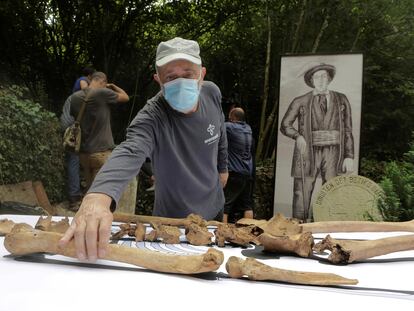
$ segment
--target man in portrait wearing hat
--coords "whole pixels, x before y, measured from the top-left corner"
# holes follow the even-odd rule
[[[227,166],[227,142],[224,116],[221,106],[221,94],[219,89],[213,82],[203,81],[207,70],[202,65],[198,42],[179,38],[175,38],[158,45],[156,55],[154,80],[160,85],[161,91],[151,98],[130,124],[127,131],[126,140],[114,149],[110,157],[97,175],[71,225],[59,243],[63,249],[74,236],[78,259],[93,260],[104,257],[109,240],[113,216],[111,212],[117,204],[123,189],[132,178],[137,175],[146,158],[150,157],[156,182],[153,214],[157,216],[180,218],[186,217],[191,213],[197,214],[208,220],[222,220],[225,199],[223,189],[228,177]]]
[[[323,184],[328,180],[336,176],[353,171],[354,145],[352,126],[351,107],[347,98],[344,94],[328,89],[329,84],[335,76],[336,68],[328,64],[321,63],[311,66],[304,74],[304,82],[314,90],[294,99],[289,106],[282,120],[280,130],[286,136],[295,140],[291,174],[294,179],[293,208],[293,217],[306,221],[312,218],[310,210],[311,199],[317,176],[321,176]],[[292,125],[297,120],[296,128]]]

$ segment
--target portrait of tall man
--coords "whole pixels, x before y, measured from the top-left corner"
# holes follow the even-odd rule
[[[340,72],[344,67],[340,65],[342,57],[336,57],[332,55],[304,61],[297,75],[297,79],[308,88],[292,95],[287,105],[285,101],[285,110],[279,115],[280,123],[279,128],[282,135],[293,143],[293,153],[291,147],[290,164],[290,175],[293,180],[291,200],[292,217],[309,222],[312,218],[312,198],[317,180],[322,185],[330,179],[339,175],[357,172],[358,160],[355,153],[356,144],[354,137],[356,131],[353,125],[353,104],[360,112],[360,98],[358,103],[353,103],[355,96],[348,97],[347,93],[336,88],[334,82],[339,77],[345,79]],[[276,179],[276,187],[282,183]],[[359,141],[359,121],[357,125]],[[362,87],[362,79],[355,79],[360,81]],[[278,144],[278,159],[280,149]],[[362,64],[358,71],[362,70]]]

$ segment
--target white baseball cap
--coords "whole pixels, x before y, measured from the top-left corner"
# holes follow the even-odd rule
[[[175,60],[182,59],[187,60],[197,65],[201,65],[200,50],[199,45],[196,41],[184,39],[179,37],[176,37],[172,39],[164,42],[161,42],[158,46],[156,54],[156,66],[160,67],[170,62]]]

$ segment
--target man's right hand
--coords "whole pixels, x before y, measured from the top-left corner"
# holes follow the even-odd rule
[[[98,257],[102,258],[105,256],[109,241],[113,216],[110,209],[112,198],[103,193],[90,193],[85,196],[79,209],[72,221],[71,225],[59,242],[59,246],[62,250],[65,248],[72,238],[74,238],[75,246],[78,259],[83,260],[95,261]]]
[[[120,103],[128,102],[129,101],[129,97],[125,91],[123,89],[112,83],[108,83],[107,82],[106,87],[114,91],[118,96],[117,101]]]
[[[303,136],[302,137],[301,135],[296,138],[296,144],[298,151],[299,149],[300,154],[304,155],[305,154],[307,145],[305,140]]]

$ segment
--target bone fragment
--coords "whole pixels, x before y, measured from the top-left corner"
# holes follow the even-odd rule
[[[257,220],[259,219],[244,218],[240,218],[236,223],[236,225],[243,225],[245,226],[254,225],[258,227],[262,227],[266,225],[268,221],[263,219]]]
[[[66,217],[57,222],[55,221],[51,221],[51,225],[48,231],[60,233],[65,233],[70,226],[68,217]]]
[[[414,232],[414,220],[403,222],[382,222],[360,221],[331,221],[308,223],[300,224],[304,231],[315,233],[347,232],[390,232],[394,231],[409,232]]]
[[[103,259],[131,264],[155,271],[170,273],[187,274],[194,274],[218,270],[224,259],[223,253],[217,250],[211,248],[205,253],[201,255],[187,256],[168,254],[118,245],[110,244]],[[13,229],[11,233],[6,236],[4,243],[6,249],[13,255],[24,255],[41,252],[63,255],[76,258],[76,253],[74,241],[69,242],[68,246],[63,250],[58,247],[58,242],[62,236],[62,234],[51,232],[46,232],[28,228],[17,224]]]
[[[50,227],[52,219],[52,216],[48,215],[50,216],[48,216],[44,218],[41,215],[39,218],[35,226],[35,230],[36,229],[43,231],[48,231],[47,229]]]
[[[282,236],[293,235],[298,234],[302,232],[302,227],[300,227],[299,222],[295,219],[289,219],[285,218],[282,214],[278,213],[267,221],[265,220],[241,219],[235,224],[240,225],[254,225],[260,229],[264,232],[268,233],[274,236]]]
[[[245,260],[231,255],[226,264],[226,270],[232,278],[241,278],[245,275],[252,280],[263,281],[268,280],[299,284],[327,286],[334,285],[354,285],[358,283],[358,280],[345,278],[335,274],[329,273],[307,272],[280,269],[266,265],[253,258],[248,258]]]
[[[144,241],[145,238],[146,228],[142,223],[137,223],[136,226],[135,231],[134,233],[136,242]]]
[[[180,240],[181,232],[179,228],[173,226],[153,224],[154,229],[149,233],[150,234],[145,235],[145,240],[151,241],[155,241],[161,239],[163,243],[170,244],[179,244]]]
[[[212,243],[212,239],[213,235],[212,233],[208,231],[207,227],[203,227],[198,225],[194,223],[195,224],[190,224],[186,229],[186,238],[188,242],[192,245],[198,245],[196,246],[204,245],[208,245]]]
[[[262,228],[265,232],[275,236],[293,235],[298,234],[302,232],[302,228],[299,226],[299,222],[295,219],[289,219],[285,218],[282,214],[278,213],[269,220]]]
[[[111,239],[114,240],[118,240],[125,236],[126,235],[135,237],[135,242],[144,241],[145,237],[146,230],[145,226],[141,223],[137,223],[136,225],[128,223],[126,224],[121,224],[119,225],[120,229],[121,230],[117,232],[113,234],[112,233]],[[156,239],[156,237],[153,238]]]
[[[15,224],[12,220],[4,219],[0,219],[0,236],[3,236],[11,232],[11,231]]]
[[[158,238],[162,238],[163,243],[170,244],[178,244],[180,243],[180,239],[181,233],[180,229],[176,227],[165,225],[161,225],[157,227]]]
[[[120,230],[112,234],[111,239],[114,240],[118,240],[122,238],[126,235],[133,236],[135,235],[135,229],[136,229],[135,225],[128,223],[124,224],[119,224]]]
[[[216,244],[220,247],[225,247],[225,241],[241,246],[246,247],[252,242],[258,244],[257,237],[252,233],[253,226],[243,227],[237,227],[233,224],[220,224],[214,232],[215,236],[215,240]]]
[[[157,231],[156,229],[152,229],[148,234],[145,234],[144,239],[146,241],[148,241],[153,242],[157,240]]]
[[[302,257],[309,257],[312,253],[312,248],[314,244],[313,235],[309,232],[286,236],[274,236],[265,232],[258,237],[259,242],[264,246],[264,251],[279,253],[293,253],[298,255]]]
[[[325,239],[318,243],[314,247],[314,251],[320,253],[326,250],[332,251],[328,258],[331,263],[338,264],[345,264],[391,253],[400,251],[413,250],[414,248],[414,235],[399,236],[379,239],[375,240],[358,241],[352,240],[337,240],[332,238],[328,235]]]
[[[46,231],[62,233],[65,233],[69,227],[69,220],[67,216],[59,221],[53,221],[51,215],[48,216],[44,218],[40,216],[35,226],[35,229]]]

